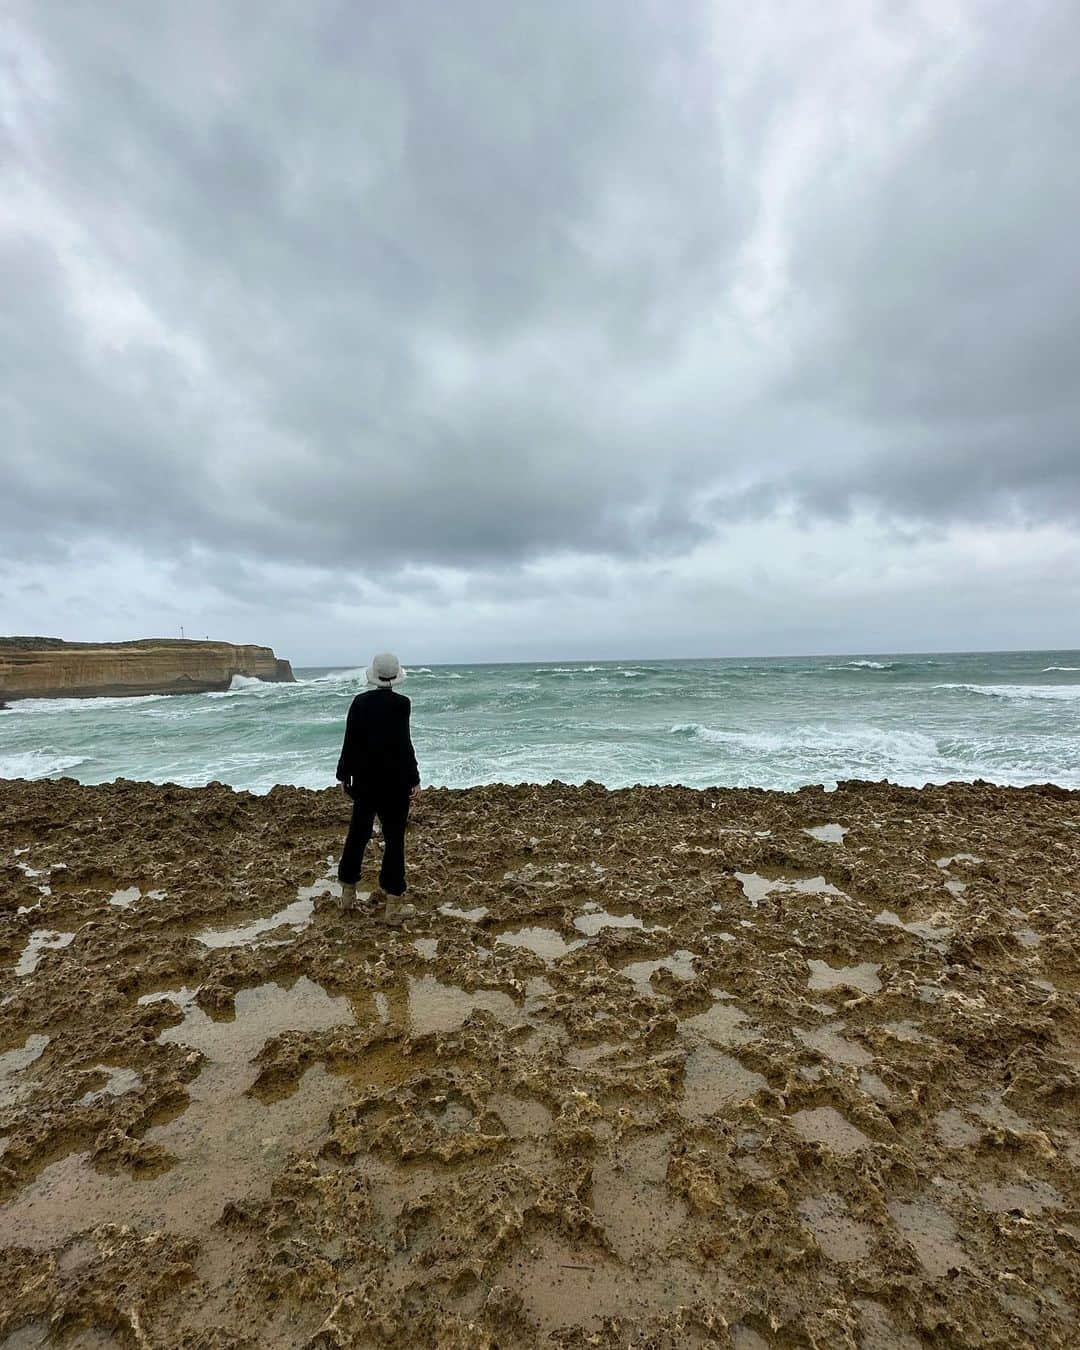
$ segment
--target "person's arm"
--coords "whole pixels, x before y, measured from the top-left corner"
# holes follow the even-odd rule
[[[336,778],[348,791],[352,774],[352,762],[355,739],[355,700],[351,705],[347,716],[346,727],[342,747],[335,774]]]
[[[414,747],[411,740],[410,724],[411,704],[407,702],[405,712],[405,738],[407,750],[407,761],[409,769],[409,780],[410,790],[414,792],[420,789],[420,775]]]

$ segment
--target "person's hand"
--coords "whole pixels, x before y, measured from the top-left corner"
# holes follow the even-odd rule
[[[342,791],[347,797],[351,797],[350,796],[349,788],[347,782],[342,781],[341,785]]]

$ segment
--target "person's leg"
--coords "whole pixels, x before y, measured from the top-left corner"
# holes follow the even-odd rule
[[[343,885],[355,886],[360,877],[365,849],[370,838],[375,813],[373,804],[369,798],[359,794],[354,800],[351,821],[338,867],[338,879]]]
[[[405,793],[386,797],[379,801],[378,815],[382,825],[384,848],[380,876],[380,887],[389,894],[398,897],[402,896],[406,890],[405,857],[405,832],[409,809],[409,796]]]

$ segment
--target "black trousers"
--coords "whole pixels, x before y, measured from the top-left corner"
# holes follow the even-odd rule
[[[376,791],[358,788],[354,790],[351,821],[338,867],[338,880],[344,884],[356,884],[360,877],[365,850],[371,836],[374,819],[377,815],[381,823],[384,845],[379,884],[384,891],[394,895],[403,895],[406,889],[405,864],[405,833],[410,801],[408,787]]]

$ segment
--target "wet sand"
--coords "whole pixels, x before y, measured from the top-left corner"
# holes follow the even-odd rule
[[[0,1346],[605,1346],[863,1347],[1076,1345],[1080,1286],[1080,793],[974,785],[916,790],[849,782],[834,793],[525,787],[426,792],[409,833],[410,881],[420,916],[402,932],[337,908],[333,867],[349,808],[341,794],[280,788],[266,796],[124,783],[89,788],[67,781],[0,784]],[[361,884],[374,884],[378,840]]]

